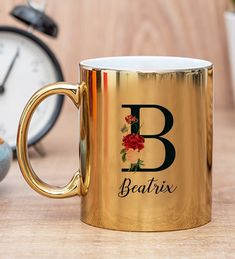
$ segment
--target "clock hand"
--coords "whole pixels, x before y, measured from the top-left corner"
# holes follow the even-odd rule
[[[13,58],[7,71],[2,83],[1,82],[0,89],[0,94],[3,94],[5,90],[5,84],[10,74],[10,72],[11,72],[16,60],[20,53],[20,48],[18,47],[16,52]]]

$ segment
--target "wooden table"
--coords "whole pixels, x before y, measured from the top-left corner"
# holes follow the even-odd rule
[[[216,112],[215,120],[213,190],[213,221],[207,225],[190,230],[156,233],[135,233],[106,230],[92,227],[80,222],[79,217],[80,212],[79,203],[79,197],[61,200],[50,199],[40,196],[29,188],[21,175],[16,161],[14,161],[9,174],[0,185],[0,259],[25,258],[147,258],[231,258],[235,258],[235,110]],[[56,126],[43,142],[47,155],[43,159],[33,152],[31,157],[33,166],[40,176],[47,181],[54,184],[65,184],[77,168],[78,156],[76,134],[78,127],[76,113],[67,104]]]

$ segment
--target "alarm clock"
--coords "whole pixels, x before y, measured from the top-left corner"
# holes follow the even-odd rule
[[[61,67],[56,57],[46,44],[36,36],[29,32],[18,28],[6,26],[0,26],[0,134],[12,148],[14,152],[16,148],[16,141],[18,122],[23,109],[29,99],[33,93],[44,85],[58,81],[64,81]],[[63,96],[51,96],[39,106],[34,115],[29,129],[28,138],[28,145],[34,145],[46,135],[55,123],[60,113],[63,102]],[[52,32],[55,37],[57,30],[51,30],[48,26],[48,22],[52,21],[46,16],[42,17],[42,13],[29,6],[17,6],[12,13],[14,16],[28,24],[35,22],[35,15],[39,17],[41,21],[37,20],[33,27],[50,35],[48,32]]]

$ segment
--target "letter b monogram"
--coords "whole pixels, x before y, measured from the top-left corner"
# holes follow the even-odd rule
[[[138,172],[139,171],[144,172],[158,172],[164,170],[170,166],[171,166],[175,159],[175,149],[172,143],[163,136],[170,131],[173,125],[173,117],[170,111],[164,107],[163,107],[159,105],[138,105],[126,104],[121,106],[123,107],[121,108],[130,108],[131,112],[131,115],[136,117],[138,121],[135,123],[138,123],[138,127],[134,127],[136,126],[134,125],[131,126],[131,133],[137,133],[135,129],[140,127],[140,109],[153,108],[160,110],[164,116],[165,120],[165,124],[162,131],[161,132],[157,134],[147,135],[141,135],[145,138],[151,138],[161,142],[164,146],[165,150],[165,158],[163,164],[156,168],[139,168]],[[130,169],[124,168],[123,167],[122,172],[128,172],[129,170]]]

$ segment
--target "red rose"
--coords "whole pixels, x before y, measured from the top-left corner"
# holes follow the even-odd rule
[[[143,137],[138,134],[132,133],[134,134],[129,134],[123,137],[122,141],[122,145],[124,146],[126,150],[129,150],[130,148],[134,150],[138,149],[138,151],[142,150],[144,148],[144,144],[145,140]]]
[[[132,122],[137,122],[137,118],[135,116],[131,115],[127,115],[125,118],[125,119],[128,124],[134,123]]]

